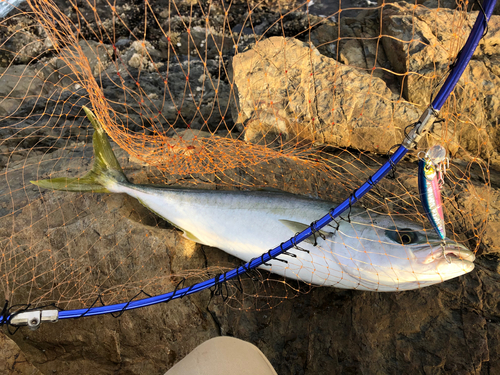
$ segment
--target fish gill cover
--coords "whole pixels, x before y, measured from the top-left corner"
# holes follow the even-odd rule
[[[83,176],[92,168],[92,128],[81,106],[90,107],[110,138],[114,150],[127,177],[134,183],[179,186],[201,189],[257,190],[270,188],[338,203],[347,197],[385,162],[434,96],[472,28],[477,12],[467,3],[356,3],[338,4],[289,1],[149,1],[134,3],[123,1],[28,1],[0,22],[0,300],[8,300],[8,306],[35,307],[52,304],[64,310],[130,301],[141,293],[155,295],[208,278],[241,264],[241,260],[182,238],[181,233],[128,196],[61,192],[42,189],[29,182],[33,180]],[[497,129],[500,108],[498,94],[500,82],[497,51],[500,19],[493,15],[486,37],[427,135],[394,171],[358,204],[370,213],[362,224],[376,231],[381,226],[372,218],[379,214],[396,229],[400,220],[410,220],[417,229],[432,236],[433,230],[421,207],[417,181],[418,154],[439,143],[446,148],[450,161],[442,191],[447,237],[475,252],[496,252],[497,245],[488,227],[489,205],[497,177],[491,173],[500,166]],[[211,291],[224,296],[225,306],[245,310],[271,309],[288,299],[311,289],[307,280],[285,278],[260,270]],[[351,250],[354,256],[360,252],[389,258],[380,240],[377,246]],[[355,273],[368,264],[340,262]],[[377,290],[377,269],[373,268],[372,290]],[[327,271],[321,284],[329,285]],[[344,215],[341,222],[355,219]],[[275,245],[288,239],[278,238]]]

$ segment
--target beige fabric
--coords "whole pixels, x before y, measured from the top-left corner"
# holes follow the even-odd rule
[[[277,375],[271,364],[260,350],[252,344],[235,338],[223,336],[210,339],[197,347],[190,353],[167,372],[165,375]]]

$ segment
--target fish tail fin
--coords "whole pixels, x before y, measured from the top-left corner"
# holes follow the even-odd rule
[[[56,190],[79,192],[87,192],[106,193],[114,191],[112,187],[118,183],[129,183],[112,149],[106,134],[102,126],[91,111],[87,107],[82,107],[84,110],[94,129],[93,139],[94,157],[94,161],[93,168],[85,176],[77,178],[68,178],[64,177],[34,181],[30,182],[40,187]]]

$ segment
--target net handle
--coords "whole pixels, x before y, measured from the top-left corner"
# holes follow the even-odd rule
[[[378,182],[388,174],[391,170],[406,154],[410,148],[414,147],[418,140],[429,125],[456,85],[472,56],[484,32],[487,22],[490,18],[497,0],[484,0],[483,4],[484,14],[480,11],[473,28],[452,69],[445,82],[431,105],[424,113],[414,128],[406,137],[402,144],[382,167],[377,171],[358,189],[334,209],[314,223],[308,228],[271,250],[252,260],[244,265],[205,281],[168,293],[133,301],[105,306],[99,306],[83,309],[59,311],[58,319],[66,319],[122,312],[166,302],[217,286],[221,283],[236,277],[258,267],[291,249],[333,221],[371,190]],[[11,319],[27,312],[22,312],[0,317],[0,324],[8,323]]]
[[[496,4],[496,0],[485,0],[482,5],[481,11],[478,12],[478,16],[467,40],[465,44],[460,51],[457,57],[453,67],[445,82],[431,104],[436,111],[440,110],[456,85],[473,55],[480,41],[484,35],[487,25]]]

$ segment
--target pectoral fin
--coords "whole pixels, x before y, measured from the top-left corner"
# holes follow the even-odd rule
[[[308,225],[301,223],[293,221],[283,219],[279,220],[279,221],[288,227],[294,233],[298,233],[310,227],[310,225]],[[311,244],[315,245],[316,242],[314,236],[310,236],[305,240],[304,241]],[[319,234],[324,237],[330,237],[333,235],[332,233],[321,230],[320,229]]]
[[[185,238],[198,243],[203,244],[198,238],[191,233],[187,231],[183,230],[183,237],[185,237]]]
[[[169,220],[158,213],[152,209],[140,199],[138,199],[139,202],[148,209],[156,215],[160,217],[176,228],[182,231],[183,233],[183,237],[189,240],[202,244],[205,244],[201,241],[194,235],[191,232],[187,231]]]

